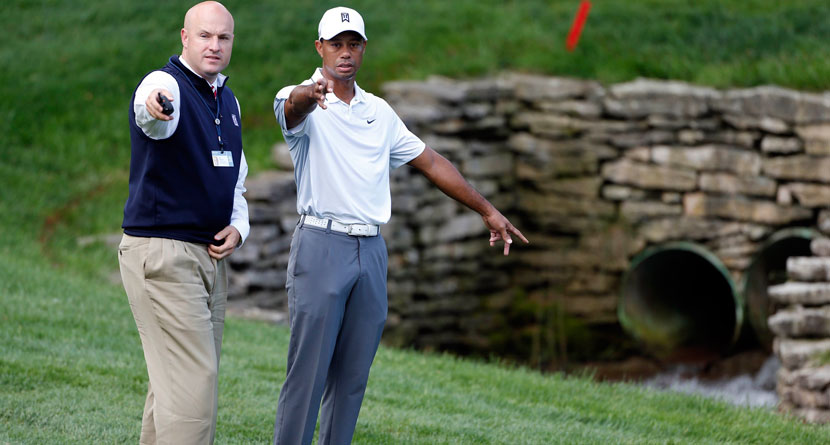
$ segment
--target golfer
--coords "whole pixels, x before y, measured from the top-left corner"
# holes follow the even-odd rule
[[[504,255],[508,254],[513,235],[526,242],[525,237],[495,208],[466,182],[453,165],[411,133],[385,101],[361,89],[355,81],[368,44],[362,16],[351,8],[339,7],[326,11],[320,21],[315,47],[323,63],[302,85],[286,87],[278,92],[273,107],[294,163],[299,220],[292,239],[286,282],[291,330],[287,362],[287,376],[279,396],[273,443],[283,445],[311,444],[322,399],[319,444],[348,444],[352,438],[372,363],[387,315],[387,251],[380,227],[390,219],[391,208],[389,170],[407,164],[419,170],[442,191],[480,214],[490,232],[489,243],[504,241]]]

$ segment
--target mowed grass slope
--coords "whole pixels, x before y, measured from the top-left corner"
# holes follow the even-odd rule
[[[0,443],[136,443],[146,380],[141,349],[126,299],[118,282],[114,248],[101,242],[77,243],[79,237],[118,233],[126,191],[129,157],[126,110],[132,90],[141,77],[181,50],[177,34],[189,2],[8,0],[0,4],[0,23],[8,35],[0,51],[0,282]],[[383,81],[441,75],[467,78],[510,69],[619,82],[642,76],[680,79],[716,86],[774,84],[814,90],[826,90],[830,72],[830,7],[824,1],[595,1],[577,51],[566,53],[563,42],[579,2],[470,0],[401,2],[364,0],[348,3],[363,13],[370,41],[359,83],[375,93]],[[738,409],[693,397],[659,394],[624,385],[596,385],[585,379],[544,376],[532,372],[383,348],[374,367],[355,443],[816,443],[830,440],[828,429],[801,425],[768,412]],[[272,165],[269,147],[280,138],[270,106],[279,87],[305,79],[319,60],[312,47],[320,14],[336,2],[257,2],[226,1],[236,20],[236,45],[227,75],[242,105],[245,147],[253,175]],[[285,364],[286,329],[232,319],[227,326],[221,373],[220,417],[216,443],[267,443]]]
[[[664,393],[624,384],[596,384],[587,378],[544,375],[528,370],[461,360],[448,356],[381,348],[374,365],[354,442],[358,444],[517,444],[691,443],[792,444],[825,443],[830,439],[830,429],[802,424],[765,410],[743,409],[699,397]],[[0,269],[0,288],[5,306],[0,319],[0,443],[46,444],[137,443],[146,382],[141,349],[125,298],[116,286],[24,261],[14,264],[5,261]],[[269,443],[278,393],[284,374],[288,334],[286,328],[233,319],[227,322],[220,377],[220,407],[216,441],[220,444]]]

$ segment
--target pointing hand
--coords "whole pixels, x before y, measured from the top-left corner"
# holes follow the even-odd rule
[[[312,98],[322,109],[326,109],[328,107],[325,105],[326,95],[328,93],[333,93],[333,83],[324,77],[319,78],[312,86],[310,93]]]

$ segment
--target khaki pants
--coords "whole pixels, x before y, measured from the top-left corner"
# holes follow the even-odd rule
[[[227,293],[227,266],[224,260],[217,260],[210,258],[206,245],[161,238],[134,237],[125,234],[119,247],[119,261],[122,278],[143,347],[149,378],[149,387],[144,409],[140,444],[208,444],[213,442],[217,414],[218,372]]]

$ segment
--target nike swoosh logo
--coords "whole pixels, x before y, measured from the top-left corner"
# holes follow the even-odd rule
[[[373,119],[371,120],[367,120],[367,124],[371,124],[377,119]]]

